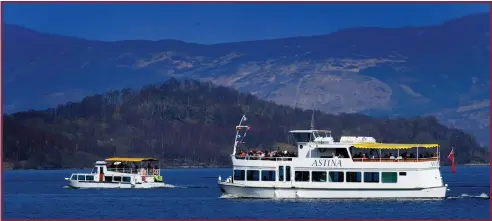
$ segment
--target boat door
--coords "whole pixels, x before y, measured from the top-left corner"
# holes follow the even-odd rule
[[[285,185],[290,184],[291,182],[291,166],[280,165],[279,167],[278,165],[278,181]]]
[[[277,197],[282,198],[296,198],[296,193],[294,189],[292,189],[293,185],[291,177],[292,177],[291,172],[292,174],[291,167],[292,166],[281,165],[279,166],[278,167],[278,173],[277,178],[278,176],[278,184],[275,190],[274,195],[277,199]]]

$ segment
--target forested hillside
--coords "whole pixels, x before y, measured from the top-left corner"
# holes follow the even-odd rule
[[[150,85],[140,90],[126,89],[88,97],[77,103],[70,103],[46,110],[22,112],[4,116],[4,162],[16,168],[68,168],[91,167],[95,160],[100,160],[110,156],[150,156],[162,158],[166,166],[230,166],[228,155],[232,152],[232,145],[235,132],[234,126],[238,123],[242,114],[248,115],[248,123],[252,128],[246,140],[248,147],[255,147],[264,149],[276,147],[276,143],[292,143],[287,131],[293,129],[308,129],[312,111],[297,109],[261,100],[250,94],[241,93],[229,88],[196,81],[181,81],[171,78],[167,83]],[[340,135],[353,135],[374,136],[378,141],[391,142],[436,142],[442,145],[442,158],[446,157],[452,145],[455,146],[456,159],[458,163],[479,162],[488,162],[488,154],[485,149],[480,148],[473,137],[459,130],[446,128],[433,117],[419,117],[411,119],[379,119],[357,114],[348,114],[334,115],[316,112],[316,127],[320,129],[332,129],[336,140]]]

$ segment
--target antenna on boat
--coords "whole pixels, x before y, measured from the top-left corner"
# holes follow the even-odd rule
[[[310,129],[313,130],[315,129],[314,122],[314,110],[312,110],[312,116],[311,120]]]
[[[236,149],[239,143],[243,143],[243,141],[247,134],[247,132],[250,128],[249,126],[245,126],[241,124],[248,119],[245,117],[247,116],[243,115],[240,121],[238,126],[236,126],[236,135],[235,139],[233,153],[231,154],[235,155],[236,153]],[[241,135],[240,132],[243,131],[245,132]],[[246,129],[245,131],[243,130]]]

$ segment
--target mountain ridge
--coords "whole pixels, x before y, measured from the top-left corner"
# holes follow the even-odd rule
[[[132,39],[112,41],[99,40],[73,36],[69,35],[65,35],[45,32],[33,29],[22,25],[5,23],[3,25],[25,30],[26,31],[35,32],[50,35],[64,37],[75,38],[83,40],[93,41],[108,42],[113,43],[129,41],[149,41],[153,42],[166,41],[175,41],[189,44],[204,45],[212,46],[216,45],[227,44],[241,43],[250,42],[265,41],[298,38],[303,38],[327,36],[338,32],[346,30],[359,29],[396,29],[415,28],[419,28],[434,27],[443,25],[462,21],[464,19],[474,18],[478,17],[481,18],[490,16],[490,12],[480,12],[451,19],[435,24],[418,26],[418,25],[391,27],[365,26],[359,26],[344,28],[324,34],[315,35],[295,36],[288,37],[267,39],[253,40],[244,41],[228,42],[208,44],[197,43],[191,42],[182,41],[177,39],[161,39],[157,40],[139,39]]]
[[[152,83],[164,81],[171,77],[209,81],[245,92],[250,92],[264,99],[287,105],[303,108],[315,108],[331,113],[349,112],[375,114],[385,116],[404,116],[431,115],[436,116],[447,125],[463,129],[476,135],[484,145],[488,145],[489,135],[488,125],[489,113],[486,109],[489,104],[490,68],[489,13],[480,13],[447,21],[439,25],[418,27],[388,28],[351,28],[324,35],[206,45],[182,42],[137,40],[109,42],[78,41],[69,37],[59,40],[44,36],[38,39],[35,35],[18,36],[4,27],[4,51],[5,107],[9,113],[21,110],[46,108],[69,101],[76,101],[90,94],[128,87],[139,87]],[[476,107],[467,111],[458,112],[467,106]]]

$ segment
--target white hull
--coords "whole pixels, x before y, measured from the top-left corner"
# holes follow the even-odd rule
[[[138,183],[134,185],[133,185],[129,183],[123,183],[95,182],[82,182],[70,180],[69,183],[69,187],[76,188],[80,188],[87,189],[85,188],[104,189],[125,188],[174,188],[175,186],[168,184],[158,182],[148,183]]]
[[[302,199],[341,199],[386,198],[445,198],[447,189],[446,186],[430,188],[408,189],[334,189],[312,188],[283,188],[261,187],[255,187],[233,184],[220,181],[219,186],[224,194],[234,197],[241,198],[262,198],[293,199],[297,198]]]

